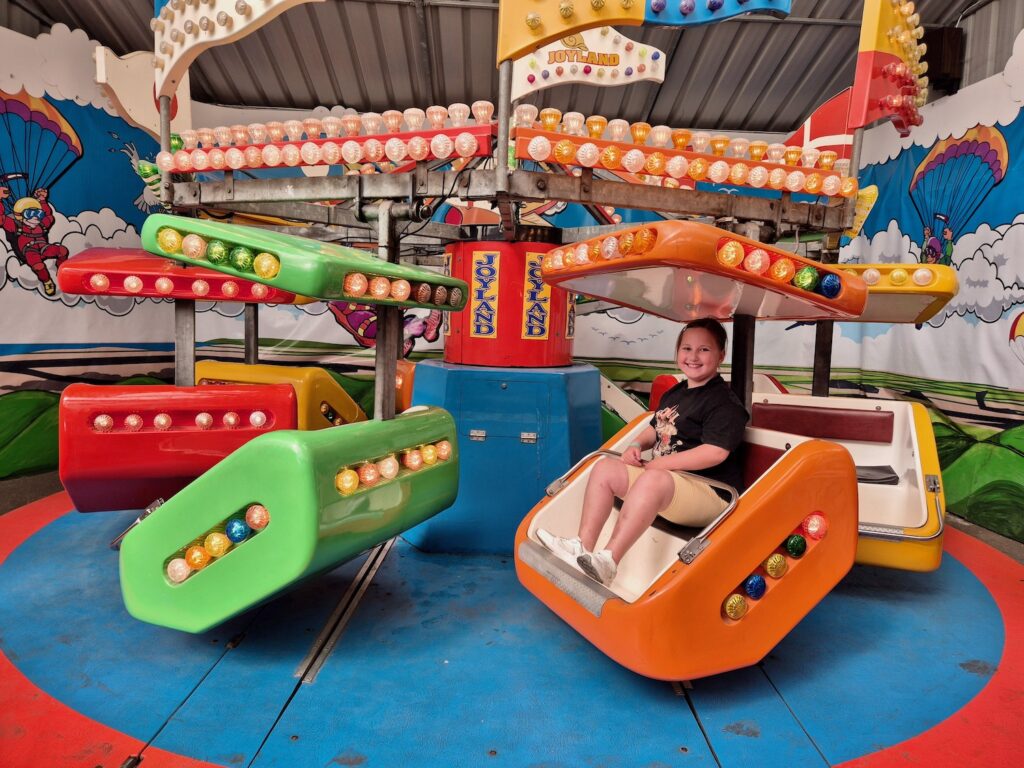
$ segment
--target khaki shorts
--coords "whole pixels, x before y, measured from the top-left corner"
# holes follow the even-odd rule
[[[724,500],[707,484],[697,481],[674,472],[670,472],[675,488],[672,498],[664,509],[658,511],[658,515],[676,524],[693,527],[704,527],[720,514],[726,507],[728,502]],[[626,465],[630,489],[645,470],[639,467]]]

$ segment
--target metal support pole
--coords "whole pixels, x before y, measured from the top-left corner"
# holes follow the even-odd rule
[[[733,321],[732,357],[731,366],[731,386],[749,413],[751,409],[753,384],[755,325],[754,317],[747,315],[734,315]]]
[[[259,319],[258,317],[259,305],[247,303],[244,308],[244,362],[247,364],[255,364],[259,362]]]
[[[834,321],[818,321],[815,325],[815,340],[811,396],[828,397],[830,393],[831,361],[833,345]],[[852,143],[850,175],[857,178],[864,133],[863,129],[856,129]],[[822,263],[836,263],[838,259],[838,252],[823,255]],[[856,197],[847,202],[847,217],[852,219],[856,202]]]
[[[397,361],[402,339],[402,308],[378,305],[376,309],[377,331],[375,354],[374,418],[380,420],[392,419],[395,415]],[[396,219],[392,214],[390,202],[381,202],[377,213],[378,233],[378,256],[389,263],[399,263],[400,244],[397,232]]]
[[[175,381],[176,386],[193,386],[195,382],[195,329],[194,300],[178,300],[174,301]],[[171,98],[163,95],[159,100],[160,120],[160,142],[161,150],[170,151],[170,127],[171,117],[170,112]],[[160,199],[165,206],[171,204],[173,197],[173,187],[170,173],[164,172],[161,177]]]
[[[497,193],[507,193],[509,189],[508,176],[508,148],[510,132],[510,123],[512,111],[511,98],[513,66],[512,61],[503,61],[499,67],[499,88],[497,110],[496,189]]]

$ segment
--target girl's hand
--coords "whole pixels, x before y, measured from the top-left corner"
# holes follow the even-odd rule
[[[632,444],[621,454],[621,460],[629,466],[640,467],[644,466],[641,457],[641,451],[638,445]]]

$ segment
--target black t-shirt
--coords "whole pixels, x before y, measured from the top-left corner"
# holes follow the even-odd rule
[[[718,465],[704,469],[688,471],[731,485],[740,493],[744,491],[742,468],[737,449],[743,439],[748,415],[740,400],[721,376],[717,374],[702,386],[689,388],[685,379],[665,393],[650,423],[657,432],[653,455],[661,456],[691,449],[703,444],[710,444],[729,451],[729,456]]]

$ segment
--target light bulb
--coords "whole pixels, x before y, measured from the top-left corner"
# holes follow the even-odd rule
[[[263,164],[269,167],[275,167],[279,165],[282,159],[280,148],[273,144],[268,144],[264,146],[263,145],[261,153]]]
[[[622,142],[630,129],[629,123],[625,120],[616,118],[610,121],[609,122],[607,127],[612,141],[618,142]]]
[[[212,169],[217,170],[222,170],[226,165],[226,161],[223,150],[215,147],[208,150],[208,154],[209,164]]]
[[[444,128],[448,115],[448,111],[444,106],[435,105],[430,107],[425,111],[427,119],[432,129],[440,130]]]
[[[332,165],[338,164],[341,159],[341,150],[337,143],[331,141],[327,141],[320,146],[322,162]]]
[[[303,164],[309,166],[318,164],[321,159],[321,151],[319,146],[315,143],[311,141],[307,141],[300,147],[300,154]]]
[[[786,151],[786,146],[779,143],[773,143],[767,146],[766,154],[768,161],[777,164],[782,162]]]
[[[590,142],[586,142],[576,150],[576,161],[584,167],[591,168],[595,166],[600,155],[600,151],[596,145]]]
[[[366,160],[371,163],[376,163],[383,159],[384,155],[384,146],[379,140],[371,138],[363,143],[363,155]]]
[[[451,156],[454,146],[451,138],[444,134],[439,133],[432,138],[430,144],[432,154],[438,159],[446,159]]]
[[[342,119],[333,115],[328,115],[321,120],[324,135],[328,138],[336,138],[340,137],[342,129]]]
[[[417,108],[408,108],[402,113],[404,121],[410,131],[417,131],[421,130],[426,118],[424,110]]]
[[[281,151],[282,160],[286,166],[293,167],[298,166],[301,160],[301,154],[299,148],[293,144],[286,144]]]
[[[472,133],[464,132],[457,135],[455,142],[455,150],[460,157],[470,157],[478,150],[478,140]]]
[[[403,116],[401,112],[397,110],[387,110],[382,113],[382,118],[384,122],[387,132],[392,133],[397,133],[401,131],[403,119]]]
[[[691,144],[694,152],[700,153],[704,153],[707,151],[711,138],[710,133],[699,131],[693,133],[691,137]]]
[[[418,162],[424,160],[430,153],[430,145],[424,137],[420,136],[415,136],[410,139],[407,146],[409,157],[413,160]]]
[[[545,108],[540,111],[539,118],[543,128],[546,131],[552,132],[556,131],[561,120],[561,111],[554,108]]]
[[[259,144],[265,143],[268,133],[266,125],[262,123],[252,123],[247,126],[247,131],[252,143]]]
[[[717,134],[711,137],[710,144],[713,155],[720,157],[724,156],[729,146],[730,140],[728,136],[721,134]]]
[[[179,135],[182,140],[184,149],[189,150],[196,149],[198,142],[198,133],[194,130],[185,129],[179,132]]]
[[[750,141],[744,138],[732,138],[729,143],[729,149],[733,157],[741,158],[745,156],[750,145]]]
[[[467,123],[470,113],[470,107],[463,103],[455,103],[448,106],[448,114],[453,127],[464,127]]]
[[[515,123],[516,127],[532,128],[538,117],[538,109],[535,105],[529,104],[520,104],[514,109]]]
[[[372,112],[367,112],[360,115],[360,119],[365,135],[374,135],[380,133],[383,122],[382,118],[378,113]]]
[[[233,144],[237,146],[243,146],[249,144],[249,131],[247,126],[239,124],[230,126],[231,138]]]
[[[578,112],[568,112],[563,115],[562,120],[565,133],[572,135],[583,135],[584,116]]]
[[[406,144],[402,139],[396,138],[389,138],[385,144],[385,154],[391,162],[398,163],[402,161],[408,154],[408,148]]]
[[[319,139],[323,129],[323,124],[320,118],[311,117],[303,120],[303,129],[307,139],[314,140]]]
[[[658,125],[651,129],[649,138],[652,145],[658,147],[668,147],[671,139],[671,127],[664,125]]]
[[[537,162],[544,162],[550,157],[552,149],[550,141],[544,136],[533,136],[527,147],[527,152],[532,159]]]
[[[585,123],[589,137],[595,139],[601,139],[608,124],[608,119],[600,115],[592,115],[586,119]]]
[[[363,154],[362,145],[358,142],[350,140],[343,143],[341,149],[342,158],[346,164],[354,164],[361,161]]]
[[[266,122],[267,136],[271,142],[279,142],[283,140],[285,133],[284,124],[278,121],[272,121],[267,123]]]
[[[250,145],[243,150],[246,166],[250,168],[258,168],[262,166],[262,149],[260,146]]]
[[[477,124],[482,125],[490,124],[494,111],[494,105],[490,101],[482,100],[477,100],[472,105],[472,114]]]
[[[297,120],[289,120],[284,122],[284,126],[285,136],[288,141],[295,142],[301,140],[304,129],[301,121]]]

